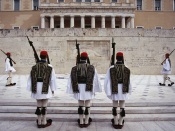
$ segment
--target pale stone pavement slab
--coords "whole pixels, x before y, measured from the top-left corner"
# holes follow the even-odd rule
[[[53,122],[51,126],[46,128],[38,129],[35,122],[31,121],[0,121],[0,131],[114,131],[118,130],[123,131],[174,131],[175,127],[175,121],[160,121],[152,122],[154,121],[144,122],[127,122],[122,129],[114,129],[111,124],[110,122],[92,122],[90,126],[86,128],[79,128],[77,123],[75,122]]]
[[[170,101],[175,98],[174,97],[175,93],[175,83],[172,87],[166,86],[159,86],[159,82],[163,81],[162,75],[133,75],[131,76],[132,90],[132,96],[131,94],[129,101]],[[26,90],[28,75],[14,75],[13,78],[13,82],[17,82],[16,86],[12,86],[8,87],[5,86],[6,82],[7,75],[0,75],[0,99],[16,99],[20,100],[23,99],[27,99],[31,100],[30,94],[31,93]],[[64,101],[64,102],[68,101],[69,102],[76,103],[77,101],[71,96],[73,95],[66,94],[67,83],[69,76],[69,74],[60,74],[62,75],[57,74],[57,90],[54,95],[54,97],[50,99],[52,100],[56,100],[58,102]],[[111,100],[108,99],[105,94],[103,86],[104,86],[104,79],[105,75],[103,74],[99,74],[100,80],[102,87],[103,91],[100,93],[96,93],[96,96],[93,102],[111,103]],[[175,82],[175,76],[171,74],[171,80]],[[167,84],[168,86],[168,81]]]
[[[162,75],[131,75],[131,82],[133,87],[132,90],[132,94],[126,104],[137,102],[145,103],[154,102],[167,102],[169,103],[174,102],[175,90],[175,84],[171,87],[167,86],[159,86],[159,82],[163,81]],[[62,122],[54,121],[52,126],[44,129],[37,129],[35,121],[0,121],[0,131],[35,131],[39,130],[46,131],[111,131],[116,130],[111,127],[111,122],[94,122],[87,128],[82,129],[78,127],[77,122]],[[22,101],[26,100],[26,105],[28,101],[36,102],[29,96],[31,95],[26,89],[28,75],[16,75],[16,73],[13,77],[13,81],[18,85],[10,87],[5,87],[7,75],[0,75],[0,100],[3,101],[9,100],[18,101]],[[144,121],[140,122],[126,122],[124,128],[121,130],[126,131],[173,131],[175,128],[175,121]],[[57,83],[58,87],[53,98],[49,100],[52,104],[63,103],[68,103],[77,104],[77,101],[70,95],[66,94],[67,82],[70,74],[57,74]],[[104,84],[104,80],[105,74],[99,74],[100,80],[102,86],[103,92],[99,93],[96,93],[96,96],[92,103],[95,104],[102,103],[111,103],[111,101],[106,97],[103,86]],[[175,82],[175,76],[171,74],[171,80]]]

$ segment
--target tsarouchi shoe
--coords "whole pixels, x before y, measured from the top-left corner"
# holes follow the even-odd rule
[[[167,86],[165,84],[159,83],[160,86]]]
[[[52,120],[50,119],[48,119],[46,124],[41,126],[43,127],[41,128],[44,128],[50,126],[52,124]]]
[[[5,86],[13,86],[17,84],[15,83],[11,83],[7,85]]]
[[[170,85],[169,83],[168,86],[172,86],[174,83],[173,81]]]

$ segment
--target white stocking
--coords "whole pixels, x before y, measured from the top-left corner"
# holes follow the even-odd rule
[[[120,113],[122,111],[121,108],[123,108],[124,110],[125,106],[125,101],[124,100],[120,100],[119,103],[120,109]],[[123,120],[123,116],[119,115],[119,125],[122,125]]]
[[[113,114],[114,120],[114,125],[117,125],[118,123],[118,116],[116,115],[115,117]],[[116,111],[117,113],[118,102],[119,101],[113,101],[113,107],[116,107]]]
[[[42,124],[44,125],[47,124],[47,117],[46,119],[47,113],[47,107],[48,99],[43,99],[42,102],[42,107],[45,107],[46,111],[44,116],[43,114],[42,120]]]
[[[89,123],[90,111],[90,100],[86,100],[85,102],[85,106],[88,112],[88,115],[85,115],[85,124],[88,124]]]
[[[83,117],[84,119],[84,112],[83,114],[79,114],[80,124],[84,124]],[[84,101],[80,100],[77,102],[79,103],[79,107],[83,108],[81,109],[83,110],[84,105]]]

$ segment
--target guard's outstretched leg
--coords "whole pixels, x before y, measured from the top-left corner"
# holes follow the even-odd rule
[[[175,83],[171,81],[169,76],[168,78],[167,76],[167,80],[171,83],[167,85],[170,86],[171,86]]]

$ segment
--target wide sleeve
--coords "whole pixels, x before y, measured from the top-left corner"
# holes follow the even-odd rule
[[[6,58],[5,64],[6,70],[7,71],[9,71],[11,66],[10,65],[9,58]]]
[[[57,89],[56,77],[54,68],[52,68],[52,72],[51,76],[50,85],[51,90],[54,91]]]
[[[104,89],[107,96],[111,96],[111,84],[110,73],[110,69],[108,69],[108,70],[105,77],[104,84]]]
[[[73,94],[72,86],[71,75],[68,80],[66,93],[69,94]]]
[[[170,71],[171,70],[170,63],[168,59],[167,58],[164,64],[163,62],[163,67],[166,71]]]
[[[31,93],[31,85],[32,87],[31,82],[31,75],[29,75],[27,83],[27,88],[26,86],[27,91],[30,91]]]
[[[128,92],[131,96],[132,90],[132,84],[130,82],[129,87],[129,92]]]
[[[95,73],[93,81],[93,93],[98,92],[102,92],[102,89],[99,77],[96,69],[95,68]]]

